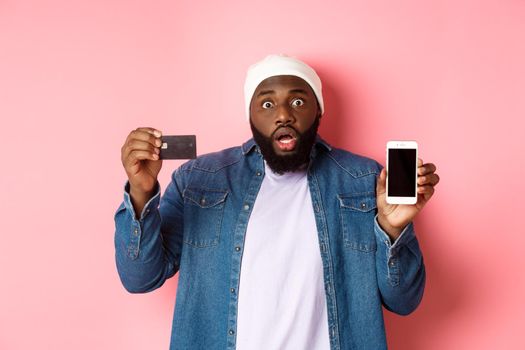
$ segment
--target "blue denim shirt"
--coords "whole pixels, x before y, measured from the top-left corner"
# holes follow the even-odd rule
[[[179,277],[173,322],[170,349],[235,349],[237,324],[238,292],[245,235],[250,215],[264,176],[263,158],[257,145],[252,139],[241,146],[202,156],[187,162],[173,172],[172,179],[161,199],[160,191],[148,202],[137,220],[130,199],[127,184],[123,202],[115,214],[116,231],[115,236],[116,262],[119,275],[124,286],[130,293],[144,293],[157,289],[178,271]],[[307,176],[317,228],[320,253],[322,258],[330,343],[331,349],[387,349],[382,306],[395,313],[405,315],[413,311],[419,304],[424,291],[425,271],[422,255],[411,222],[393,243],[378,224],[375,192],[376,178],[382,168],[376,161],[339,149],[333,148],[318,137],[313,150]]]

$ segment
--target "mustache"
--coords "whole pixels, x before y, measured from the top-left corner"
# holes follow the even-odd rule
[[[293,127],[293,126],[286,124],[287,125],[282,125],[276,128],[272,133],[270,137],[273,138],[274,138],[276,134],[281,132],[283,129],[290,130],[292,130],[299,138],[301,135],[302,134]]]

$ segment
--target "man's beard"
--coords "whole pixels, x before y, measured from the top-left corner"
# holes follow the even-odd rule
[[[310,128],[301,133],[294,129],[297,134],[297,141],[296,148],[288,154],[282,155],[277,155],[273,147],[274,138],[273,137],[278,128],[274,131],[270,137],[264,136],[254,125],[250,118],[250,124],[254,139],[259,147],[266,162],[273,172],[281,175],[287,172],[291,172],[299,170],[310,161],[310,154],[315,141],[321,118],[317,117]]]

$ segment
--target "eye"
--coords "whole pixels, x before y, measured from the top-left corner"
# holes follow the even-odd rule
[[[304,101],[301,99],[297,98],[292,101],[292,105],[295,107],[298,107],[304,105]]]
[[[269,101],[265,101],[264,103],[263,101],[262,107],[265,109],[271,108],[273,105],[273,103]]]

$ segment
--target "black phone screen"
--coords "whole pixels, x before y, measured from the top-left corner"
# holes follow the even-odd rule
[[[413,197],[417,194],[415,192],[416,184],[416,149],[389,149],[388,152],[388,195],[396,197]]]

